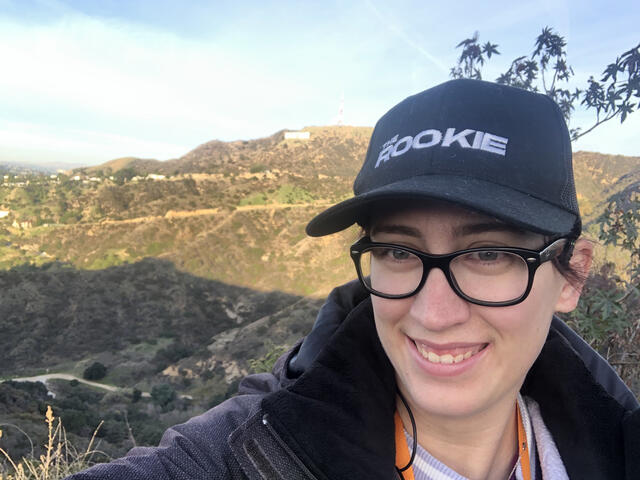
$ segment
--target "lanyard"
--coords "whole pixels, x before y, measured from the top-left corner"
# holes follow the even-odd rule
[[[529,453],[528,443],[520,410],[518,404],[516,403],[518,431],[518,452],[523,476],[523,480],[531,480]],[[395,465],[399,468],[401,468],[408,464],[411,456],[404,432],[403,423],[397,410],[394,415],[395,429],[396,459]],[[402,472],[404,480],[414,480],[414,474],[411,466]]]

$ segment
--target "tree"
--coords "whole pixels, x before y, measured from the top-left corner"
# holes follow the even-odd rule
[[[533,91],[540,91],[551,97],[559,105],[568,123],[577,105],[581,105],[586,109],[594,112],[595,116],[593,124],[585,128],[578,127],[570,130],[572,141],[589,133],[602,124],[617,117],[622,124],[630,114],[639,109],[636,99],[640,97],[640,44],[623,53],[604,69],[598,81],[592,75],[582,89],[575,88],[571,90],[569,86],[574,73],[566,58],[566,40],[546,26],[535,41],[534,48],[531,54],[518,57],[512,61],[508,69],[496,79],[497,83],[514,86]],[[467,78],[482,79],[482,69],[487,61],[495,55],[499,55],[498,45],[487,41],[483,46],[479,42],[479,36],[477,31],[473,36],[460,42],[456,47],[462,49],[457,65],[450,70],[450,75],[454,78]]]
[[[113,175],[115,183],[119,185],[123,185],[124,183],[130,181],[135,175],[136,177],[136,172],[134,168],[128,167],[119,170]]]
[[[171,385],[167,384],[162,384],[153,386],[151,393],[151,398],[154,403],[164,409],[166,409],[171,402],[176,399],[176,393],[174,389]]]
[[[107,372],[107,368],[99,362],[95,362],[85,369],[83,373],[83,378],[87,380],[99,380],[105,377]]]

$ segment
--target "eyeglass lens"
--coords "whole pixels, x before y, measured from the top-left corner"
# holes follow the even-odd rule
[[[512,253],[487,250],[467,253],[456,257],[450,262],[450,272],[460,291],[468,297],[484,302],[507,302],[518,298],[526,291],[529,275],[527,263],[521,256]],[[386,295],[406,295],[414,292],[419,285],[423,274],[423,262],[419,257],[405,250],[382,247],[374,247],[362,253],[360,260],[360,266],[364,280],[372,289]]]

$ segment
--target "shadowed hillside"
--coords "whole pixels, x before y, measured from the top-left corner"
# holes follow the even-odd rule
[[[161,346],[181,348],[183,357],[196,355],[208,359],[212,354],[205,348],[214,336],[230,329],[241,327],[274,314],[300,301],[299,297],[274,291],[260,292],[201,278],[179,271],[168,261],[147,259],[141,262],[95,271],[78,270],[69,265],[54,263],[36,267],[19,267],[0,273],[0,287],[3,292],[3,300],[0,304],[0,349],[2,353],[3,377],[15,371],[23,374],[61,365],[82,374],[84,360],[102,358],[103,362],[124,369],[128,356],[145,349],[152,354],[148,364],[139,361],[130,367],[137,380],[164,369],[172,359],[169,355],[166,364],[152,361]],[[299,329],[300,333],[314,321],[311,317]]]

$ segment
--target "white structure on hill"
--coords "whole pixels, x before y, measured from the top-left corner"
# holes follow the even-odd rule
[[[310,132],[306,131],[293,131],[291,132],[285,132],[284,137],[285,139],[289,139],[308,140],[310,137]]]
[[[339,108],[338,113],[335,124],[339,126],[343,126],[344,124],[344,94],[343,92],[341,99]]]

